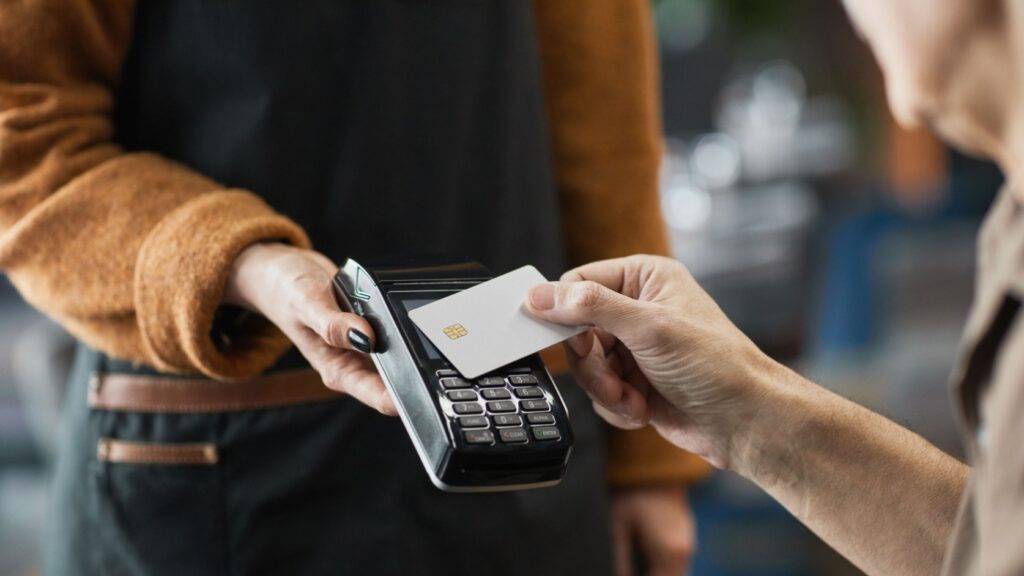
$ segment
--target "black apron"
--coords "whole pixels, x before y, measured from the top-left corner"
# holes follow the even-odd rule
[[[551,171],[530,0],[303,0],[149,0],[138,3],[134,37],[117,98],[117,139],[129,150],[153,151],[186,164],[224,184],[253,190],[305,228],[319,250],[340,262],[349,255],[450,253],[475,257],[498,274],[528,262],[555,276],[564,266],[557,200]],[[578,439],[565,481],[557,488],[498,494],[446,494],[432,487],[400,422],[346,399],[259,410],[205,413],[142,413],[88,408],[86,400],[92,374],[155,373],[108,358],[83,346],[77,358],[66,409],[45,560],[47,574],[579,574],[609,574],[610,563],[603,431],[578,388],[560,379]],[[103,438],[142,443],[210,443],[223,455],[215,464],[201,466],[105,462],[96,456]],[[293,366],[301,360],[292,352],[280,366]]]

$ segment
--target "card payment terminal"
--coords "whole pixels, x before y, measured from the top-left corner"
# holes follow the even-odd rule
[[[518,490],[557,484],[563,476],[574,439],[564,401],[537,353],[474,380],[464,379],[407,317],[410,310],[492,278],[485,267],[472,261],[420,262],[359,262],[349,259],[334,278],[335,289],[342,307],[367,319],[375,331],[376,343],[371,357],[394,399],[401,418],[433,483],[443,491],[466,492]]]

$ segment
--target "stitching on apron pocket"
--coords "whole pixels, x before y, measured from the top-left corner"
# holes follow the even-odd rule
[[[99,441],[97,447],[97,457],[101,462],[135,464],[164,465],[200,465],[211,466],[217,464],[219,460],[219,454],[216,446],[209,443],[176,444],[164,443],[132,442],[103,437]]]

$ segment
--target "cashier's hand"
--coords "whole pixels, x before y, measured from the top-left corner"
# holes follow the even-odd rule
[[[252,245],[235,259],[226,290],[225,301],[262,314],[284,332],[321,376],[327,387],[349,394],[370,407],[386,415],[397,415],[396,408],[379,375],[366,353],[372,349],[374,334],[368,322],[359,316],[341,311],[333,295],[332,278],[338,267],[322,254],[281,244],[268,243]]]
[[[540,318],[568,325],[587,325],[593,328],[567,341],[569,361],[578,382],[590,396],[598,412],[613,425],[630,429],[652,424],[669,442],[703,457],[720,468],[729,468],[731,455],[752,445],[744,435],[745,425],[756,413],[764,384],[782,369],[733,325],[681,264],[665,257],[635,256],[589,264],[566,273],[559,281],[532,288],[526,308]]]
[[[646,571],[644,576],[681,576],[687,573],[696,545],[696,535],[694,519],[688,501],[685,487],[679,484],[645,485],[615,489],[611,495],[610,514],[616,576],[634,576],[635,559],[639,556]]]

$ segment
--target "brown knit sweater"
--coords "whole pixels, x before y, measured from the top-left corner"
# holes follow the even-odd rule
[[[240,251],[254,242],[274,240],[309,247],[305,232],[249,191],[228,189],[181,165],[149,153],[126,153],[114,139],[111,116],[115,103],[112,96],[131,37],[134,3],[130,0],[20,0],[0,3],[0,265],[27,301],[57,320],[78,338],[114,356],[148,364],[166,372],[199,373],[218,379],[245,377],[266,369],[291,345],[277,330],[264,325],[227,353],[217,349],[210,336],[214,314],[220,304],[230,264]],[[661,150],[655,64],[648,0],[541,0],[536,3],[547,101],[567,245],[574,263],[637,252],[664,253],[668,249],[659,212],[657,170]],[[703,462],[670,446],[649,431],[612,433],[609,477],[616,484],[698,479],[707,469]]]

